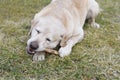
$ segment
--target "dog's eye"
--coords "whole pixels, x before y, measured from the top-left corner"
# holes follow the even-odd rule
[[[51,40],[48,38],[45,39],[50,42]]]
[[[36,29],[36,30],[38,34],[41,33],[40,31]]]

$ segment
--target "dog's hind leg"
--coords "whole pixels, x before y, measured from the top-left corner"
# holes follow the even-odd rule
[[[95,18],[91,17],[92,18],[88,18],[87,21],[92,27],[96,28],[100,28],[100,25],[99,24],[95,22]]]
[[[88,3],[90,3],[88,13],[86,19],[89,24],[93,27],[98,28],[100,28],[100,25],[99,24],[95,22],[95,19],[98,14],[100,11],[98,3],[94,0],[92,0]]]

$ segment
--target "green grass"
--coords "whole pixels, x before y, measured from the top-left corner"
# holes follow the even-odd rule
[[[79,43],[74,47],[71,55],[67,57],[63,58],[61,58],[58,56],[53,55],[49,55],[47,56],[45,61],[36,63],[32,62],[32,56],[28,55],[25,50],[26,44],[28,37],[28,32],[30,28],[30,22],[34,15],[36,13],[39,11],[51,1],[49,0],[0,0],[0,80],[120,80],[120,1],[118,0],[98,0],[98,1],[100,5],[103,10],[99,15],[97,18],[97,22],[100,23],[101,27],[100,29],[91,28],[89,25],[85,25],[85,37],[83,41]]]

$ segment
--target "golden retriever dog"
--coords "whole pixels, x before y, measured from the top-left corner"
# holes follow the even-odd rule
[[[92,27],[100,28],[99,24],[96,23],[95,20],[96,17],[100,11],[98,3],[94,0],[52,0],[50,4],[48,5],[35,15],[33,20],[31,22],[31,31],[30,29],[31,36],[27,43],[27,52],[30,54],[36,54],[32,57],[36,60],[44,60],[45,58],[45,54],[43,51],[48,48],[48,49],[52,49],[56,47],[59,43],[61,47],[60,48],[58,51],[60,57],[64,57],[69,55],[71,53],[72,49],[72,48],[75,44],[79,42],[84,38],[84,34],[83,27],[85,23],[86,19],[89,22]]]

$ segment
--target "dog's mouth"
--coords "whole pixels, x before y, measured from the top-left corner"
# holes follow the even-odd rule
[[[28,54],[33,55],[37,52],[36,51],[30,48],[26,47],[26,50]]]

